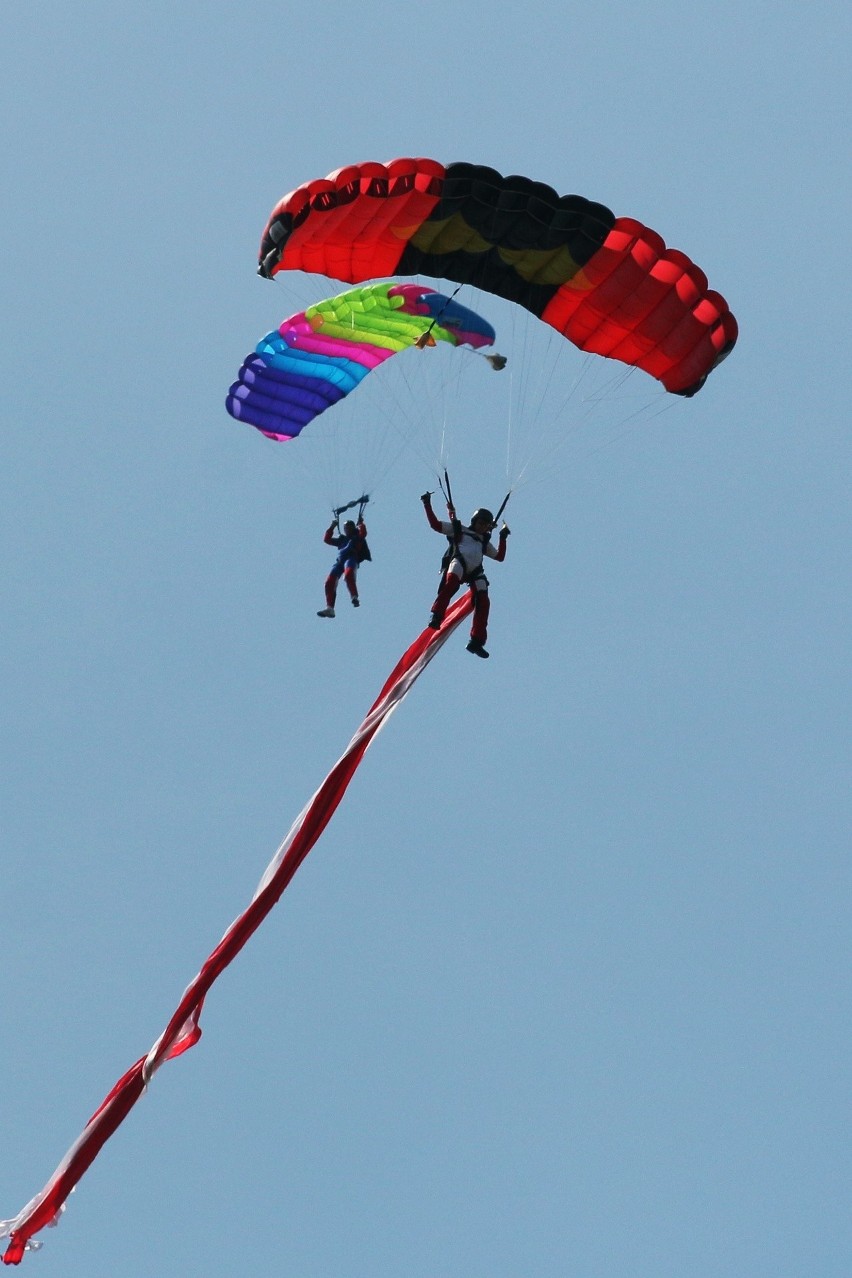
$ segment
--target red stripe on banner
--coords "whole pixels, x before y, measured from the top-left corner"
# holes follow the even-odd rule
[[[111,1135],[117,1130],[160,1066],[193,1046],[201,1036],[199,1021],[206,994],[220,974],[231,963],[279,899],[310,850],[319,839],[343,797],[369,745],[439,649],[473,607],[469,592],[451,608],[440,631],[424,630],[399,661],[344,752],[298,818],[268,866],[247,909],[236,918],[186,990],[174,1014],[155,1045],[118,1080],[39,1194],[13,1219],[0,1222],[0,1236],[11,1239],[2,1258],[5,1264],[19,1264],[26,1250],[41,1245],[30,1241],[44,1227],[58,1223],[65,1201]]]

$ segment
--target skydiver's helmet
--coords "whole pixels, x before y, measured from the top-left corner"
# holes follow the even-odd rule
[[[486,508],[480,508],[475,510],[471,518],[469,527],[473,528],[478,521],[487,522],[493,530],[495,521],[492,512]]]

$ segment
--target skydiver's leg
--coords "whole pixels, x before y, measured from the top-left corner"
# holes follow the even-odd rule
[[[359,601],[356,580],[356,568],[352,565],[347,565],[344,571],[344,581],[354,606],[359,606]]]
[[[325,583],[325,594],[327,606],[332,609],[335,604],[338,582],[343,570],[342,566],[335,563],[327,577]]]
[[[487,625],[490,608],[490,600],[488,592],[488,583],[481,578],[471,586],[474,603],[474,607],[470,638],[480,645],[484,645],[487,639]]]
[[[432,605],[429,626],[434,629],[438,629],[442,623],[448,606],[451,600],[460,587],[462,577],[448,570],[444,580]]]

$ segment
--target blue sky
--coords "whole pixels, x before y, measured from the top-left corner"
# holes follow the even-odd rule
[[[501,383],[475,361],[438,412],[451,418],[453,484],[462,509],[503,496],[507,434],[545,434],[550,451],[511,499],[509,556],[492,574],[491,661],[450,642],[371,750],[337,816],[265,926],[209,996],[201,1045],[165,1070],[93,1166],[29,1270],[51,1275],[298,1273],[304,1277],[781,1278],[846,1275],[849,1265],[849,680],[848,175],[850,19],[838,5],[601,4],[592,14],[545,1],[507,12],[486,4],[271,6],[48,3],[3,18],[2,520],[4,572],[2,822],[4,879],[0,1217],[11,1216],[40,1188],[116,1078],[158,1037],[188,980],[248,898],[281,837],[345,745],[396,659],[425,623],[441,548],[420,512],[432,421],[376,486],[369,514],[374,563],[362,572],[362,609],[317,621],[329,556],[321,541],[334,491],[319,450],[277,448],[224,413],[225,391],[256,338],[320,293],[314,280],[271,285],[255,277],[256,247],[269,210],[284,191],[347,162],[412,154],[476,161],[586,195],[649,224],[700,262],[740,320],[740,344],[696,399],[670,405],[634,378],[588,418],[584,407],[539,424],[536,392],[508,403],[540,356],[520,349],[504,307],[494,309],[515,380]]]

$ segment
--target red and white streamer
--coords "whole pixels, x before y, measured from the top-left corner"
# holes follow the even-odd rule
[[[200,1017],[206,994],[273,908],[332,817],[369,745],[451,633],[471,610],[471,599],[469,593],[451,608],[440,631],[425,630],[403,655],[345,750],[291,828],[266,869],[248,907],[234,921],[186,989],[166,1028],[146,1055],[137,1060],[117,1082],[90,1119],[76,1142],[72,1145],[42,1190],[12,1219],[0,1221],[0,1238],[10,1238],[2,1258],[5,1264],[18,1264],[26,1251],[42,1245],[33,1237],[45,1227],[58,1224],[66,1200],[108,1139],[112,1136],[144,1091],[161,1065],[192,1047],[201,1038]]]

